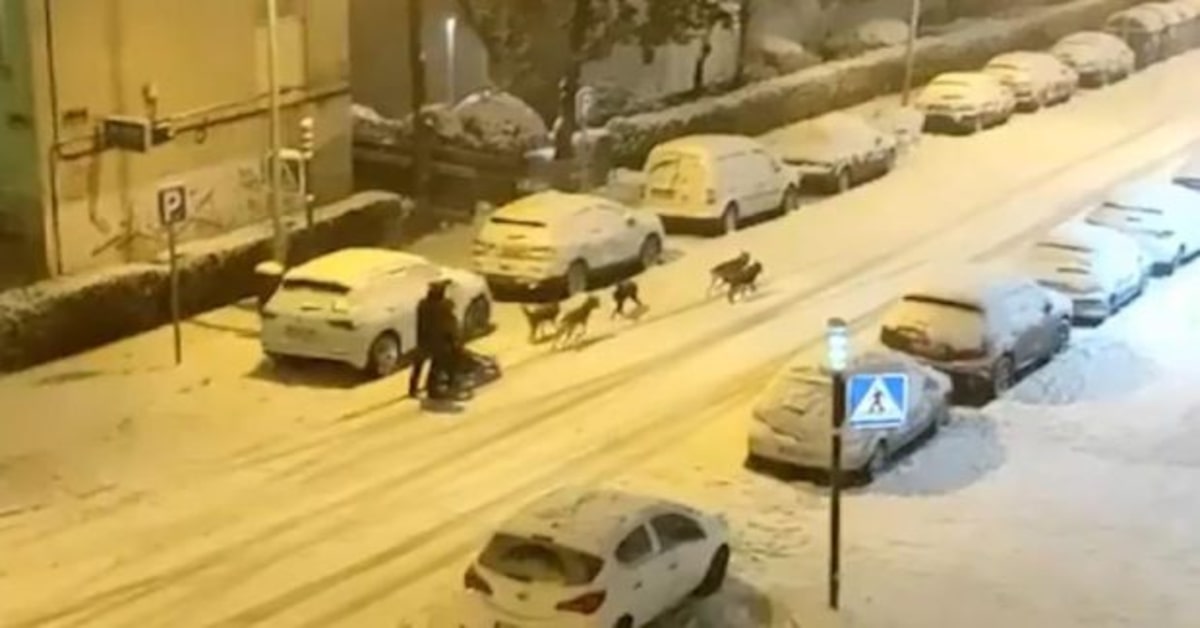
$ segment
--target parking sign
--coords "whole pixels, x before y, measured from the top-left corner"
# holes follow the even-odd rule
[[[186,220],[188,211],[188,202],[186,186],[180,183],[161,187],[157,192],[158,210],[160,221],[163,226],[171,226]]]

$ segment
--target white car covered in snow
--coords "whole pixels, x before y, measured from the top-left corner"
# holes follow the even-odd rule
[[[491,301],[483,279],[471,272],[439,266],[419,256],[391,250],[364,248],[348,248],[323,256],[291,269],[284,274],[279,287],[262,309],[261,343],[265,353],[275,359],[294,357],[334,361],[348,364],[380,378],[396,371],[404,354],[416,348],[416,307],[432,282],[450,280],[446,295],[453,301],[466,338],[481,335],[490,329]]]
[[[1141,245],[1153,262],[1155,275],[1169,275],[1200,252],[1200,199],[1190,190],[1170,183],[1144,182],[1120,186],[1111,191],[1105,201],[1087,214],[1087,222],[1118,230],[1131,237]]]
[[[631,266],[647,268],[659,263],[663,251],[664,233],[661,221],[654,213],[637,210],[598,196],[547,191],[521,198],[494,211],[478,232],[473,247],[473,268],[495,288],[513,288],[536,289],[553,286],[570,296],[585,291],[597,274]]]
[[[1072,303],[1064,296],[1042,287],[1026,275],[1009,270],[969,265],[951,272],[925,287],[906,291],[884,314],[879,338],[884,346],[907,354],[949,375],[954,381],[956,392],[969,393],[972,397],[993,398],[1008,390],[1022,373],[1049,360],[1068,345],[1071,332]]]
[[[1064,102],[1070,99],[1076,91],[1079,81],[1078,74],[1053,55],[1045,52],[1017,51],[1002,54],[995,57],[984,67],[983,72],[996,78],[1014,94],[1019,109],[1025,111],[1035,111],[1043,107]]]
[[[763,140],[787,165],[796,169],[801,175],[801,186],[827,192],[844,192],[856,185],[887,174],[894,166],[900,150],[896,137],[881,130],[860,116],[839,112],[835,112],[789,126],[765,136]]]
[[[1016,99],[1012,92],[993,76],[982,72],[949,72],[937,76],[922,90],[916,101],[916,107],[924,113],[926,130],[934,132],[975,132],[1007,122],[1016,109]]]
[[[644,166],[645,180],[643,206],[661,216],[668,225],[700,224],[723,235],[734,231],[747,219],[776,212],[787,212],[798,208],[800,200],[799,173],[787,167],[761,142],[747,137],[730,135],[696,135],[679,138],[660,144],[651,151]]]
[[[830,467],[831,403],[831,380],[829,372],[820,365],[804,359],[785,368],[766,389],[755,407],[749,431],[749,467],[784,465],[805,469],[824,470]],[[890,351],[877,351],[856,356],[849,368],[849,373],[902,373],[907,374],[912,397],[906,422],[902,427],[886,430],[845,430],[841,463],[843,469],[861,474],[868,481],[883,471],[896,455],[923,435],[932,435],[949,416],[949,396],[953,388],[948,377],[903,354]]]
[[[1072,301],[1075,321],[1091,323],[1103,321],[1143,293],[1148,282],[1150,265],[1147,257],[1133,240],[1116,231],[1080,222],[1071,222],[1053,229],[1030,247],[1022,260],[1024,269],[1042,285],[1062,293]]]
[[[1084,31],[1071,34],[1059,40],[1051,49],[1051,53],[1073,69],[1080,76],[1080,85],[1087,87],[1099,87],[1126,78],[1134,72],[1136,67],[1136,57],[1134,51],[1121,39],[1111,34],[1095,31]]]
[[[727,526],[721,518],[675,502],[616,490],[565,488],[538,499],[501,525],[464,574],[465,597],[460,625],[464,628],[634,628],[643,626],[691,597],[705,597],[718,592],[724,583],[730,556]]]

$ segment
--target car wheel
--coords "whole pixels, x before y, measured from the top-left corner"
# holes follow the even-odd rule
[[[639,253],[639,265],[644,270],[648,269],[660,263],[662,258],[662,243],[660,238],[656,235],[650,235],[642,243]]]
[[[800,206],[800,195],[795,186],[789,185],[786,189],[782,199],[780,211],[785,214],[798,210]]]
[[[370,375],[379,378],[390,376],[398,370],[402,353],[399,339],[393,332],[385,332],[376,338],[371,345],[369,351],[368,371]]]
[[[299,360],[292,356],[271,352],[264,352],[269,361],[277,368],[289,368],[298,364]]]
[[[730,203],[725,209],[721,217],[721,222],[720,226],[722,235],[727,235],[737,231],[740,221],[740,209],[736,203]]]
[[[471,301],[464,313],[463,322],[463,335],[467,338],[477,338],[483,336],[489,331],[491,323],[491,305],[490,300],[483,296],[479,296]]]
[[[993,367],[990,381],[992,397],[998,398],[1013,386],[1015,375],[1015,366],[1011,357],[1007,356],[1000,357]]]
[[[568,268],[565,278],[565,288],[566,296],[569,298],[584,292],[588,289],[589,279],[589,270],[587,264],[581,260],[575,260]]]
[[[727,574],[730,557],[730,551],[727,545],[722,545],[714,554],[703,579],[695,590],[693,595],[700,598],[709,597],[719,592],[723,585]]]
[[[889,462],[890,454],[886,440],[880,440],[875,446],[867,463],[865,470],[865,479],[870,483],[885,473]]]
[[[1054,354],[1060,354],[1069,347],[1071,334],[1071,325],[1068,319],[1062,319],[1057,324],[1055,336]]]

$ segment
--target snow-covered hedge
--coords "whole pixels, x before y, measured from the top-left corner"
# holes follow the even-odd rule
[[[649,150],[660,142],[687,134],[734,132],[754,135],[788,123],[865,101],[899,89],[903,79],[903,47],[874,50],[859,57],[835,61],[716,96],[659,111],[613,119],[608,123],[617,164],[638,168]],[[978,68],[997,53],[1018,49],[1047,47],[1064,34],[1101,25],[1110,14],[1138,3],[1134,0],[1077,0],[1032,11],[1011,19],[991,20],[961,31],[922,39],[918,43],[915,81],[920,84],[940,72]]]
[[[116,266],[68,277],[59,278],[0,293],[0,371],[14,370],[83,351],[169,322],[169,276],[165,265],[140,263]],[[185,314],[194,314],[222,306],[256,293],[255,265],[270,257],[271,233],[265,225],[253,225],[214,239],[181,245],[181,305]],[[319,219],[312,229],[292,235],[291,256],[297,262],[346,246],[377,244],[405,214],[405,203],[396,195],[371,191],[318,210]]]
[[[516,155],[543,146],[550,140],[544,120],[528,105],[511,94],[489,90],[483,90],[468,96],[453,107],[442,104],[430,104],[423,108],[424,115],[441,145],[498,154]],[[355,139],[390,145],[411,143],[414,129],[414,118],[411,114],[402,119],[390,119],[363,105],[353,105],[353,110]]]

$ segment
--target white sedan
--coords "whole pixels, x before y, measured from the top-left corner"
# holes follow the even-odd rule
[[[447,295],[454,303],[465,337],[485,334],[490,328],[491,302],[484,280],[470,272],[438,266],[419,256],[384,249],[349,248],[326,255],[296,267],[285,273],[278,289],[266,303],[262,311],[261,343],[266,354],[275,359],[293,357],[334,361],[348,364],[377,377],[387,376],[398,369],[404,354],[416,347],[416,307],[431,282],[450,280]]]
[[[534,501],[501,525],[466,571],[464,578],[465,596],[458,625],[463,628],[634,628],[643,626],[690,597],[707,597],[721,590],[730,560],[727,526],[721,518],[675,502],[611,489],[565,488]]]
[[[1118,309],[1137,298],[1144,290],[1148,282],[1149,272],[1148,258],[1130,238],[1116,231],[1084,223],[1073,222],[1055,228],[1030,247],[1022,261],[1026,271],[1043,286],[1061,292],[1072,301],[1075,321],[1087,323],[1098,323],[1115,314]]]
[[[1200,253],[1200,200],[1190,189],[1168,182],[1144,181],[1122,185],[1110,191],[1107,198],[1100,208],[1093,213],[1094,220],[1089,221],[1125,231],[1144,247],[1155,263],[1156,275],[1168,274]]]
[[[1051,53],[1073,69],[1079,76],[1081,85],[1087,87],[1099,87],[1128,77],[1136,69],[1136,57],[1134,51],[1121,39],[1111,34],[1095,31],[1084,31],[1069,35],[1059,40],[1051,49]]]
[[[895,165],[899,151],[897,138],[873,125],[867,119],[851,114],[836,112],[792,125],[767,135],[763,140],[785,163],[801,173],[801,186],[825,192],[844,193],[854,186],[887,174]]]
[[[635,210],[602,197],[549,191],[525,197],[497,209],[480,230],[474,242],[473,269],[495,287],[534,289],[555,286],[570,296],[586,291],[596,274],[629,266],[648,268],[659,262],[663,251],[664,233],[661,219],[652,212]]]
[[[1044,52],[1016,51],[995,56],[984,68],[983,72],[996,78],[1014,93],[1019,108],[1024,111],[1036,111],[1042,107],[1064,102],[1070,99],[1076,91],[1079,81],[1078,74],[1053,55]]]
[[[925,116],[925,129],[934,132],[975,132],[1007,122],[1016,108],[1016,99],[1012,92],[993,76],[980,72],[952,72],[938,75],[922,90],[916,101],[916,106]]]

